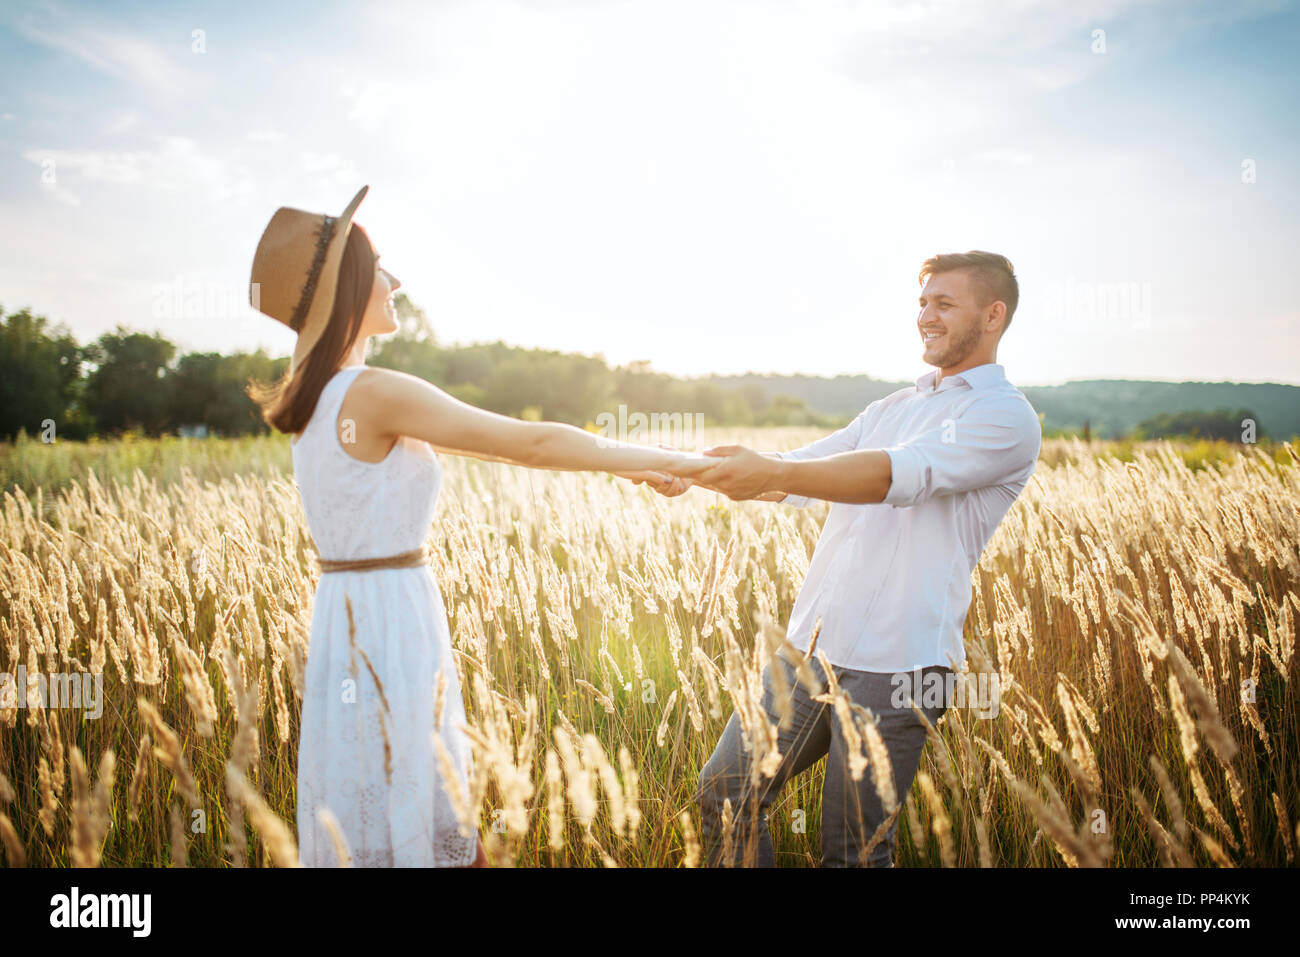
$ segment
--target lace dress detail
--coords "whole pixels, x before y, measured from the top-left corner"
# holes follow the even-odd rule
[[[333,839],[320,814],[332,812],[354,867],[465,866],[474,861],[477,834],[462,834],[444,780],[433,733],[438,733],[457,773],[459,794],[467,793],[472,759],[463,728],[465,716],[445,608],[430,566],[322,574],[315,593],[304,685],[299,750],[297,824],[300,860],[304,866],[339,866]],[[335,427],[346,391],[364,366],[341,369],[323,388],[311,420],[292,446],[294,474],[318,553],[327,559],[350,560],[390,556],[422,547],[430,531],[442,476],[437,459],[427,444],[404,436],[381,463],[367,463],[349,456],[340,443]],[[446,676],[440,716],[435,714],[439,670]]]

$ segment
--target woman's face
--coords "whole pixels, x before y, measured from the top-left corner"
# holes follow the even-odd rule
[[[393,296],[401,285],[400,281],[381,265],[377,255],[376,260],[375,275],[370,296],[363,319],[360,332],[361,337],[394,333],[398,328],[398,321]]]

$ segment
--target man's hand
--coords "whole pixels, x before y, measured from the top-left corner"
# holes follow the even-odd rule
[[[716,490],[734,500],[756,499],[772,492],[780,491],[776,483],[778,471],[782,464],[780,460],[766,456],[745,447],[737,445],[724,445],[706,449],[703,455],[720,458],[719,463],[690,475],[695,483]]]

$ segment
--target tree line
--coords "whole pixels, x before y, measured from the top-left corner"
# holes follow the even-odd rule
[[[372,342],[368,363],[415,374],[474,406],[507,415],[593,426],[603,413],[617,417],[620,405],[629,412],[702,415],[707,426],[811,425],[830,429],[844,424],[871,401],[904,385],[865,377],[741,376],[681,379],[652,370],[646,362],[612,368],[603,357],[517,347],[500,342],[444,346],[438,342],[425,315],[404,293],[397,293],[399,332]],[[0,307],[0,439],[12,439],[20,433],[78,439],[134,431],[154,436],[190,430],[231,437],[269,431],[246,391],[250,381],[270,383],[285,373],[289,359],[272,357],[260,350],[249,353],[179,352],[177,346],[162,336],[119,328],[83,345],[65,328],[25,309],[6,315]],[[1053,387],[1026,387],[1024,391],[1043,416],[1046,433],[1138,438],[1193,437],[1247,441],[1268,437],[1257,416],[1249,408],[1151,409],[1152,404],[1177,401],[1183,391],[1199,389],[1218,399],[1248,392],[1255,400],[1276,405],[1300,393],[1294,386],[1124,382],[1075,382]],[[1116,406],[1116,392],[1128,398]]]
[[[211,434],[237,436],[268,431],[246,390],[249,381],[272,382],[286,372],[289,359],[272,357],[260,350],[249,353],[179,352],[177,346],[158,333],[143,333],[120,327],[87,344],[78,343],[67,328],[25,308],[7,315],[0,308],[0,437],[13,439],[21,430],[32,437],[47,432],[74,439],[136,431],[153,436],[201,427]],[[773,394],[757,384],[733,389],[708,380],[684,380],[651,370],[647,362],[611,367],[603,357],[510,346],[502,342],[441,346],[422,311],[401,292],[396,298],[400,329],[394,336],[372,341],[367,363],[408,372],[434,383],[465,402],[501,414],[588,426],[602,413],[616,413],[621,404],[631,412],[702,414],[707,425],[814,425],[832,428],[845,420],[812,410],[803,399]]]

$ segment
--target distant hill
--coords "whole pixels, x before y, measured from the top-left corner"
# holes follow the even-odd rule
[[[1247,408],[1254,413],[1259,429],[1274,439],[1300,436],[1300,386],[1267,383],[1195,382],[1165,382],[1138,380],[1076,380],[1057,386],[1020,387],[1035,409],[1044,415],[1044,430],[1081,430],[1088,421],[1094,437],[1117,438],[1152,416],[1198,410]],[[712,376],[710,380],[725,388],[758,388],[773,396],[783,394],[803,399],[814,411],[848,420],[873,401],[914,382],[887,381],[864,376],[825,377],[750,373],[742,375]]]

